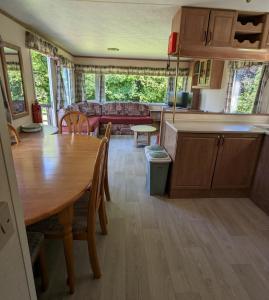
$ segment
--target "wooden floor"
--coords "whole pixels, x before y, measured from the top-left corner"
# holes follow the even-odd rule
[[[50,289],[39,298],[43,299],[51,299],[134,300],[138,299],[153,300],[177,299],[182,300],[240,299],[245,300],[253,299],[262,300],[269,300],[269,218],[248,199],[189,199],[171,200],[159,197],[150,197],[145,190],[145,161],[143,149],[138,149],[133,146],[133,139],[129,137],[115,137],[111,139],[109,170],[109,176],[113,202],[108,204],[109,220],[109,236],[98,235],[98,248],[103,274],[101,280],[93,280],[89,263],[86,242],[75,242],[76,282],[76,293],[70,297],[66,283],[65,267],[62,243],[58,241],[48,241],[46,247],[47,260],[50,276]]]

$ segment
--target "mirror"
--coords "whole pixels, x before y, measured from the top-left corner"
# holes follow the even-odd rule
[[[16,46],[6,43],[2,43],[1,48],[1,57],[3,65],[3,69],[5,81],[7,97],[8,97],[9,106],[13,119],[19,118],[24,116],[28,114],[28,108],[23,77],[23,68],[21,52],[20,48]]]

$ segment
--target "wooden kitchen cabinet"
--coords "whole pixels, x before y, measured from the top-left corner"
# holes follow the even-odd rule
[[[208,29],[207,36],[207,45],[217,47],[230,47],[233,45],[234,37],[234,27],[236,22],[237,16],[237,12],[235,11],[221,10],[211,10]]]
[[[265,136],[265,137],[261,153],[260,158],[258,162],[257,169],[251,194],[251,200],[257,204],[258,206],[268,214],[269,214],[269,136]]]
[[[232,46],[233,42],[234,34],[234,25],[236,21],[237,13],[234,11],[209,9],[205,8],[201,8],[183,7],[181,12],[180,35],[180,45],[213,46],[218,46],[225,47]]]
[[[189,45],[195,45],[197,46],[206,44],[208,25],[209,17],[210,13],[210,9],[198,8],[189,8],[183,7],[181,13],[180,36],[180,44]]]
[[[170,197],[175,198],[204,197],[246,197],[250,195],[251,188],[263,138],[263,134],[241,133],[197,133],[179,132],[166,124],[165,129],[164,146],[171,157],[173,161],[169,176],[169,184],[168,191]]]
[[[209,189],[211,185],[218,148],[219,135],[197,134],[193,134],[191,135],[179,135],[178,142],[177,155],[176,153],[177,158],[173,167],[175,171],[172,179],[173,185],[177,188],[202,188]]]
[[[227,135],[223,135],[220,142],[218,155],[217,158],[212,186],[213,189],[246,189],[250,188],[255,170],[260,150],[262,138],[260,135],[252,135],[232,134]]]
[[[172,22],[172,32],[178,33],[177,50],[172,54],[199,59],[204,58],[232,60],[247,60],[268,61],[268,53],[264,50],[269,48],[269,14],[265,12],[241,11],[223,9],[209,8],[185,7],[181,7],[175,15]]]
[[[222,85],[223,72],[224,68],[224,61],[218,60],[213,60],[207,59],[209,60],[201,60],[197,62],[195,62],[199,64],[198,70],[198,74],[195,70],[193,73],[197,78],[193,78],[194,80],[192,84],[192,88],[195,89],[221,89]],[[197,66],[197,64],[194,65]]]

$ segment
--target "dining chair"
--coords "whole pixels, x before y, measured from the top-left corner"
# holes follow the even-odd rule
[[[15,140],[14,144],[19,144],[20,140],[19,136],[17,131],[13,125],[9,123],[7,123],[10,136],[12,137],[10,138],[14,138],[14,142]]]
[[[107,138],[105,137],[101,140],[94,168],[93,178],[90,190],[85,191],[85,193],[74,205],[74,218],[72,230],[74,240],[85,240],[88,244],[88,252],[94,278],[101,278],[101,271],[96,248],[96,221],[97,213],[99,216],[100,225],[102,234],[107,235],[107,220],[104,199],[104,191],[103,186],[105,166],[105,159],[107,144]],[[45,220],[30,226],[29,230],[34,231],[43,232],[46,239],[63,239],[64,235],[61,225],[58,222],[57,216],[53,216]]]
[[[48,275],[46,266],[45,261],[44,249],[43,248],[44,236],[42,233],[36,232],[31,232],[27,231],[27,236],[30,254],[31,260],[33,267],[35,263],[38,259],[40,269],[41,277],[42,290],[45,291],[48,287]]]
[[[107,201],[111,201],[110,190],[109,191],[108,174],[108,158],[109,146],[111,134],[112,124],[110,121],[107,125],[105,133],[105,136],[107,139],[108,140],[106,149],[105,162],[104,180],[104,188],[106,199]]]
[[[67,128],[68,132],[68,133],[81,134],[85,134],[85,132],[88,136],[90,132],[90,128],[87,116],[84,114],[80,112],[76,111],[71,111],[62,116],[59,122],[59,133],[62,134],[63,132],[63,128]]]

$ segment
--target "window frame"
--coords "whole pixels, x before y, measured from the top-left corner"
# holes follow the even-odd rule
[[[105,79],[107,75],[113,75],[113,73],[111,74],[104,74],[88,73],[84,73],[86,74],[90,74],[95,75],[95,99],[87,99],[85,92],[85,85],[86,87],[85,76],[84,79],[84,98],[86,101],[93,102],[102,103],[117,102],[117,100],[107,101],[106,98],[105,85],[106,87],[106,81]],[[169,90],[168,85],[169,87],[168,81],[169,83],[170,78],[175,78],[172,76],[160,76],[146,75],[142,75],[140,76],[159,77],[166,77],[167,81],[166,88],[165,96],[162,102],[149,102],[141,101],[137,102],[143,104],[156,105],[163,106],[167,105],[168,99],[168,93],[171,92],[170,93],[174,91],[174,87],[173,85],[172,90]],[[180,90],[186,90],[187,85],[188,81],[188,77],[187,75],[185,76],[178,76],[182,78],[182,86]],[[133,102],[136,100],[129,100],[126,102]],[[117,75],[123,75],[127,76],[129,75],[123,74],[114,74]],[[122,101],[126,101],[124,98],[123,100],[119,100],[118,102]]]

